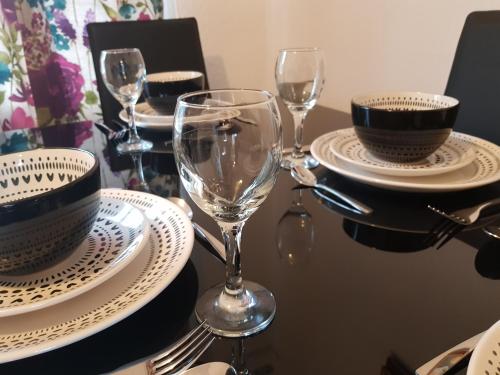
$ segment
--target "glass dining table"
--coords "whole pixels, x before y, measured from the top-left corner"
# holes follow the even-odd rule
[[[198,362],[222,361],[233,364],[240,374],[333,374],[352,375],[379,374],[412,374],[417,367],[454,345],[488,328],[500,318],[500,258],[500,241],[485,234],[480,226],[496,219],[493,213],[476,225],[466,229],[438,250],[428,245],[428,232],[442,219],[426,205],[461,208],[500,195],[500,182],[474,190],[449,193],[414,193],[385,190],[350,180],[320,166],[313,170],[321,181],[350,195],[373,208],[373,215],[365,216],[347,210],[331,197],[318,195],[313,189],[299,186],[286,170],[282,170],[274,188],[265,202],[248,221],[242,239],[242,260],[245,279],[255,280],[274,292],[278,309],[273,322],[263,333],[243,339],[217,339]],[[136,312],[106,329],[74,343],[37,355],[0,365],[0,374],[100,374],[123,368],[160,351],[195,326],[194,308],[196,300],[206,289],[224,280],[224,265],[196,241],[191,256],[179,277],[152,301]],[[24,136],[33,141],[12,148],[2,147],[2,153],[40,144],[50,147],[82,147],[100,156],[102,187],[137,188],[140,182],[129,156],[117,156],[114,142],[94,126],[74,124],[23,132]],[[140,135],[154,142],[153,152],[143,155],[144,174],[152,193],[165,197],[182,196],[193,208],[195,221],[220,238],[216,224],[196,207],[182,188],[169,142],[170,130],[145,130]],[[320,105],[307,117],[304,136],[307,144],[326,132],[351,126],[350,115]],[[287,111],[282,109],[285,145],[292,145],[293,125]]]

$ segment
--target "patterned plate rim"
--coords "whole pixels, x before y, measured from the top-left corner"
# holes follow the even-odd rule
[[[371,172],[358,171],[347,169],[340,165],[327,145],[328,150],[331,154],[331,158],[322,154],[321,148],[325,142],[327,143],[333,132],[329,132],[315,139],[311,146],[311,152],[314,158],[327,168],[342,175],[369,185],[396,190],[422,192],[437,192],[456,191],[469,189],[486,185],[500,180],[500,168],[497,169],[494,174],[487,178],[465,183],[420,183],[417,181],[421,178],[432,177],[428,176],[412,177],[412,182],[394,181],[395,176],[379,175]],[[472,143],[477,148],[484,148],[494,155],[500,155],[500,147],[488,141],[470,135],[462,134],[462,136]],[[371,173],[373,176],[366,175],[365,173]],[[496,157],[498,163],[500,163],[499,157]]]
[[[118,189],[101,189],[103,195],[117,198],[121,195],[128,197],[132,205],[148,215],[145,210],[149,210],[152,205],[147,208],[146,200],[154,201],[154,208],[147,212],[159,212],[162,206],[174,211],[179,220],[177,224],[185,229],[185,236],[180,254],[175,266],[169,273],[156,275],[155,280],[144,280],[146,271],[152,267],[152,261],[147,262],[140,274],[141,281],[149,283],[149,288],[141,288],[142,293],[135,301],[127,297],[125,304],[117,305],[115,300],[124,295],[138,283],[137,279],[131,280],[129,285],[124,286],[117,291],[115,296],[109,296],[106,302],[90,311],[83,313],[77,317],[51,326],[36,329],[37,332],[53,328],[55,332],[62,330],[64,326],[75,326],[78,321],[82,322],[83,328],[62,336],[50,337],[45,341],[41,340],[33,345],[2,352],[0,347],[0,363],[3,363],[32,356],[50,351],[73,343],[99,332],[119,322],[134,313],[153,299],[159,294],[174,280],[184,267],[190,257],[194,241],[194,236],[191,222],[184,212],[174,204],[163,198],[147,193]],[[93,316],[96,312],[104,309],[110,305],[119,310],[110,315],[100,314],[100,321],[85,326],[89,316]],[[17,333],[17,335],[28,336],[30,331]],[[11,337],[12,334],[0,335],[0,340],[4,337]],[[162,241],[161,245],[165,250],[168,245]],[[89,296],[93,291],[89,291],[82,296]],[[150,258],[159,256],[157,254],[150,254]],[[96,289],[104,287],[106,283],[94,288]],[[147,249],[151,252],[151,247],[147,246],[143,251]],[[150,220],[150,226],[154,225]],[[30,314],[37,314],[36,311]],[[135,262],[131,262],[130,267]]]
[[[474,145],[461,137],[462,133],[456,132],[452,132],[449,139],[453,138],[457,141],[468,143],[470,146],[465,155],[461,156],[459,161],[451,165],[440,166],[438,165],[433,165],[429,168],[394,168],[375,165],[368,165],[362,161],[355,160],[344,154],[338,149],[338,143],[336,143],[334,138],[330,142],[330,150],[336,157],[347,163],[371,172],[392,176],[404,176],[408,177],[419,176],[428,176],[450,172],[466,166],[474,161],[475,156]],[[353,128],[338,129],[334,133],[339,136],[344,135],[357,138]],[[352,142],[350,140],[345,142]]]
[[[483,335],[479,340],[473,352],[468,365],[467,370],[467,375],[476,375],[481,373],[477,370],[483,368],[484,363],[479,361],[484,355],[484,350],[491,350],[491,347],[487,346],[488,342],[495,336],[499,336],[500,332],[500,321],[498,321],[490,327]]]
[[[143,217],[142,228],[142,233],[133,240],[128,247],[121,248],[119,253],[113,258],[113,262],[102,268],[97,277],[92,278],[81,285],[75,285],[72,289],[68,289],[58,294],[54,294],[46,299],[23,305],[15,306],[5,309],[5,306],[0,307],[0,318],[15,315],[31,312],[57,304],[61,303],[88,291],[109,279],[128,265],[140,252],[146,246],[149,235],[149,224],[146,218]],[[66,262],[71,260],[80,261],[84,253],[79,257],[74,253],[66,260],[61,261]],[[121,204],[128,206],[142,216],[142,212],[131,204],[120,201]],[[35,275],[52,272],[60,265],[56,265],[46,270],[38,272]],[[3,280],[14,280],[18,277],[3,277]],[[81,244],[76,250],[81,252],[85,252]],[[119,201],[116,199],[103,197],[112,201]],[[39,276],[37,277],[48,277],[53,275]],[[29,275],[23,277],[29,277]]]

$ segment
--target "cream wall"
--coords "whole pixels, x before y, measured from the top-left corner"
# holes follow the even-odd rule
[[[325,50],[327,79],[320,103],[327,106],[348,111],[350,98],[355,94],[385,89],[415,90],[440,93],[444,90],[456,46],[466,15],[475,10],[500,9],[500,0],[367,0],[363,1],[337,0],[169,0],[170,4],[166,11],[177,17],[194,17],[198,20],[211,88],[232,87],[264,88],[274,92],[274,62],[279,48],[297,46],[318,46]]]

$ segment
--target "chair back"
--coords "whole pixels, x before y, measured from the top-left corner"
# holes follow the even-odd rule
[[[143,56],[148,74],[164,71],[187,70],[201,71],[205,76],[205,85],[208,89],[208,82],[196,18],[186,18],[184,19],[177,19],[146,21],[134,21],[114,22],[92,23],[88,24],[89,42],[92,54],[96,74],[98,91],[100,96],[103,119],[105,123],[111,124],[113,120],[118,119],[118,115],[122,108],[109,92],[105,86],[100,73],[99,63],[101,51],[108,49],[123,48],[139,48]]]
[[[446,88],[445,94],[459,99],[460,107],[454,130],[468,133],[492,141],[500,146],[500,11],[483,11],[470,13],[466,19],[459,41]]]

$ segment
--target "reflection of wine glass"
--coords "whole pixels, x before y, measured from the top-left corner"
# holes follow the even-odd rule
[[[246,349],[244,339],[239,339],[235,341],[232,347],[232,357],[231,364],[235,371],[237,375],[251,375],[249,370],[246,364]]]
[[[321,93],[324,82],[324,61],[322,49],[314,48],[297,48],[295,49],[284,49],[280,51],[277,59],[275,71],[275,77],[278,90],[280,96],[292,114],[294,122],[294,151],[289,155],[284,157],[283,162],[283,167],[288,168],[293,164],[300,164],[307,168],[313,168],[318,166],[318,162],[313,158],[302,151],[303,133],[303,124],[308,111],[314,107]]]
[[[152,142],[141,140],[138,135],[135,123],[135,106],[137,101],[141,94],[146,73],[145,65],[141,53],[138,49],[124,49],[106,50],[101,52],[100,61],[100,69],[103,80],[107,88],[113,96],[125,109],[127,113],[129,122],[130,134],[127,142],[119,144],[117,147],[118,152],[122,153],[146,151],[152,149]]]
[[[277,244],[280,257],[291,265],[306,262],[313,249],[314,239],[314,228],[312,218],[308,211],[304,207],[302,201],[302,190],[298,189],[295,192],[295,196],[291,206],[285,213],[279,221],[277,233]]]
[[[140,191],[145,192],[150,192],[150,188],[144,176],[144,173],[142,161],[142,152],[134,152],[130,154],[134,165],[133,171],[134,170],[138,180],[133,179],[129,180],[128,188],[132,190]]]
[[[215,332],[223,336],[236,337],[246,336],[264,329],[273,319],[275,312],[275,302],[272,293],[255,283],[242,280],[240,261],[240,241],[242,227],[251,214],[255,212],[270,192],[278,175],[282,151],[282,134],[280,118],[275,98],[269,92],[252,90],[216,90],[185,94],[178,99],[174,120],[174,152],[179,173],[184,186],[195,203],[204,211],[216,220],[222,231],[226,250],[226,283],[207,290],[197,303],[196,313],[199,320],[207,322]]]

